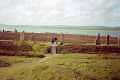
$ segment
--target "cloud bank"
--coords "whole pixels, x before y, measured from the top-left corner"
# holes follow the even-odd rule
[[[112,26],[120,26],[120,0],[0,0],[0,23],[9,24],[23,24],[40,25],[95,25]]]

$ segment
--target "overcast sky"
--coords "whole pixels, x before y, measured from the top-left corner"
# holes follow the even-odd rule
[[[0,0],[0,24],[21,24],[38,25],[96,25],[101,26],[99,25],[110,26],[120,26],[120,0]]]

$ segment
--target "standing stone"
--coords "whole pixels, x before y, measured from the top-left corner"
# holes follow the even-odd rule
[[[51,47],[51,52],[54,54],[58,53],[57,52],[57,38],[56,37],[52,37],[52,39],[51,44],[52,42]]]
[[[15,30],[15,39],[16,41],[19,40],[19,35],[16,29]]]
[[[16,34],[18,32],[16,28],[15,27],[14,31]]]
[[[110,35],[108,33],[107,38],[107,45],[111,44],[110,43]]]
[[[98,34],[97,37],[96,41],[96,45],[100,45],[100,34]]]
[[[118,47],[120,47],[120,36],[118,36]]]
[[[63,45],[64,43],[64,34],[61,34],[61,43],[59,44]]]
[[[20,40],[23,41],[24,39],[24,31],[22,32],[20,32]]]
[[[53,44],[52,42],[52,46],[50,47],[52,47],[51,52],[54,54],[58,53],[57,52],[57,45],[55,41]]]
[[[3,32],[5,32],[4,28],[2,31]]]
[[[50,33],[46,33],[47,35],[47,41],[50,41]]]
[[[34,33],[32,31],[30,38],[31,36],[30,40],[33,41],[33,35]]]

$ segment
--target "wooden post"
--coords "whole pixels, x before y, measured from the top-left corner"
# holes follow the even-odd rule
[[[100,34],[98,34],[97,37],[96,41],[96,45],[100,45]]]

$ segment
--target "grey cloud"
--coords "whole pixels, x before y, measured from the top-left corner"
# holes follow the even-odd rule
[[[84,25],[112,25],[113,22],[113,25],[119,25],[118,23],[120,16],[120,14],[118,14],[120,11],[120,1],[118,0],[0,0],[0,23],[13,24],[63,24]]]

